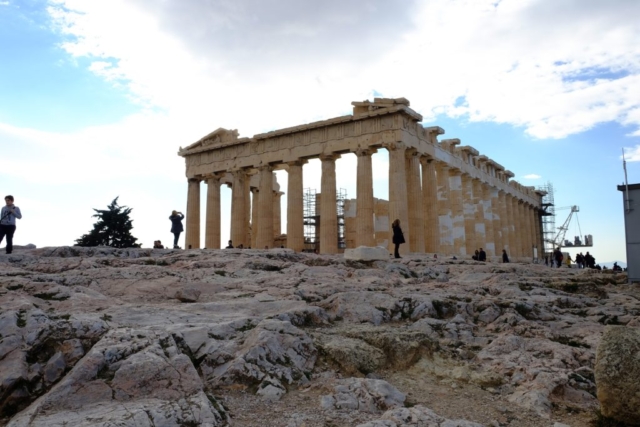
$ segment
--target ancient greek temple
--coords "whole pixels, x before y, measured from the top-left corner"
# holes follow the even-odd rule
[[[318,230],[319,252],[323,254],[338,253],[338,225],[336,213],[336,160],[348,152],[357,155],[357,190],[352,217],[348,247],[385,245],[391,248],[390,229],[392,220],[400,219],[406,242],[401,248],[401,253],[432,253],[468,256],[481,247],[491,256],[500,255],[504,248],[511,257],[533,257],[534,248],[543,248],[541,221],[543,192],[524,186],[513,180],[514,174],[471,146],[461,145],[459,139],[438,139],[444,132],[443,128],[421,126],[422,116],[411,109],[408,99],[376,98],[372,101],[353,102],[353,114],[242,138],[236,130],[218,129],[178,152],[185,159],[188,187],[185,248],[200,248],[201,183],[207,183],[205,248],[220,248],[221,230],[220,185],[231,185],[231,238],[237,247],[272,248],[280,231],[280,198],[283,194],[275,182],[274,169],[288,172],[287,202],[286,247],[300,252],[304,247],[303,218],[303,166],[309,159],[320,158],[322,175],[318,207],[319,226]],[[388,178],[389,198],[383,213],[374,210],[372,154],[386,148],[389,158]]]

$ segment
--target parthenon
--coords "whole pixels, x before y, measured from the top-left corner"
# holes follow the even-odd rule
[[[399,253],[432,253],[463,256],[473,254],[478,247],[484,248],[488,256],[497,256],[504,249],[513,257],[533,257],[534,248],[543,248],[540,214],[544,193],[511,180],[513,173],[472,147],[460,144],[460,139],[437,139],[445,131],[437,126],[425,127],[420,124],[422,116],[412,109],[407,98],[376,98],[372,101],[353,102],[353,114],[241,138],[236,130],[218,129],[178,152],[185,159],[188,184],[185,248],[200,249],[200,183],[207,183],[205,247],[210,249],[221,248],[220,185],[225,182],[232,186],[230,237],[236,245],[258,248],[272,248],[280,227],[280,193],[274,182],[274,170],[282,169],[288,172],[287,201],[286,247],[300,252],[304,248],[303,218],[303,165],[316,157],[321,161],[321,185],[319,209],[319,252],[323,254],[339,253],[336,207],[336,159],[349,152],[357,155],[357,177],[355,246],[375,246],[372,153],[385,148],[389,156],[388,182],[389,188],[387,235],[393,218],[401,221],[406,242]]]

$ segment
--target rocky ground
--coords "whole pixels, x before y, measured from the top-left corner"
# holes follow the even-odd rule
[[[279,250],[167,250],[59,247],[15,251],[13,255],[0,255],[0,425],[19,426],[359,426],[363,427],[424,426],[587,426],[598,406],[594,381],[595,352],[606,324],[640,326],[640,289],[626,284],[626,275],[573,269],[553,269],[525,263],[500,264],[410,256],[397,260],[366,262]]]

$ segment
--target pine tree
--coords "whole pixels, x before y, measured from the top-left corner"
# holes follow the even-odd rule
[[[108,210],[101,210],[93,209],[97,213],[92,216],[100,219],[94,225],[91,231],[75,241],[75,246],[109,246],[119,248],[127,248],[140,247],[140,244],[136,244],[137,238],[133,237],[130,233],[133,227],[129,215],[132,209],[125,206],[118,206],[116,197],[108,206]]]

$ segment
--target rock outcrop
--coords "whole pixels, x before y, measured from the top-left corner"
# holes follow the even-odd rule
[[[227,426],[235,416],[237,425],[257,425],[269,414],[271,425],[312,426],[401,426],[552,425],[554,421],[576,426],[571,417],[586,414],[599,405],[596,395],[606,385],[600,374],[633,393],[631,379],[638,376],[637,365],[623,367],[627,379],[618,380],[612,366],[622,366],[607,337],[599,351],[596,373],[596,350],[607,325],[640,325],[640,292],[626,284],[626,275],[513,263],[507,265],[406,255],[400,260],[361,260],[277,250],[165,250],[62,247],[18,250],[11,255],[0,255],[0,425],[21,426],[185,426]],[[601,397],[603,412],[609,411],[608,400]],[[631,352],[632,338],[621,338]],[[640,407],[629,400],[628,408]]]
[[[601,412],[605,416],[629,425],[640,425],[640,331],[637,327],[607,326],[597,349],[595,369],[595,376],[597,387],[597,395],[601,405]]]

